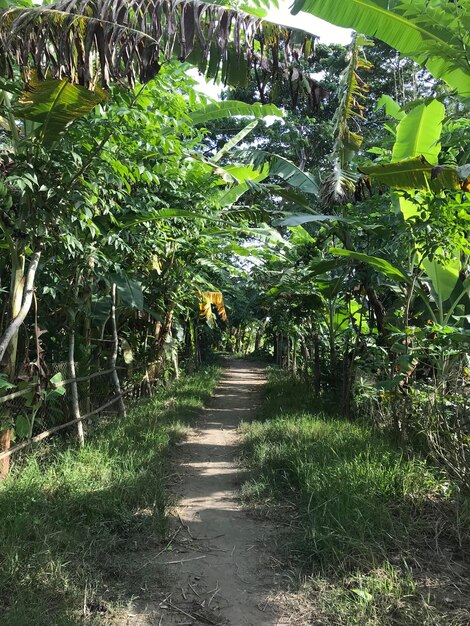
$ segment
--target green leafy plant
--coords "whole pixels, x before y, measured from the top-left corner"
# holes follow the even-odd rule
[[[25,406],[29,409],[28,413],[22,413],[18,415],[14,421],[14,427],[15,435],[20,438],[32,438],[34,426],[38,414],[48,403],[52,402],[59,397],[65,395],[66,391],[65,386],[59,386],[55,387],[55,385],[62,382],[62,376],[59,372],[49,380],[49,388],[44,389],[37,386],[28,382],[27,387],[29,391],[25,396]]]

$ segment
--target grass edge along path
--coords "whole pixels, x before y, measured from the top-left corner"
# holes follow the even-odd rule
[[[58,438],[38,447],[14,466],[11,475],[0,484],[0,613],[2,626],[75,626],[79,624],[101,624],[107,622],[116,607],[126,605],[139,594],[149,578],[155,580],[159,573],[152,569],[152,564],[142,567],[141,553],[160,545],[165,534],[167,495],[165,491],[166,460],[171,444],[184,436],[185,430],[215,389],[220,373],[219,368],[210,366],[185,376],[151,398],[140,401],[130,410],[127,419],[115,418],[94,428],[82,449],[73,441]]]
[[[385,434],[374,433],[367,425],[329,416],[315,410],[316,403],[308,384],[277,370],[271,369],[259,420],[243,425],[243,461],[252,471],[252,477],[242,486],[245,500],[262,506],[269,514],[284,515],[286,529],[279,541],[285,545],[285,560],[294,564],[301,573],[295,594],[286,594],[282,602],[292,605],[291,623],[336,626],[468,626],[470,622],[470,581],[464,568],[470,521],[469,501],[441,471],[416,456],[406,457]]]

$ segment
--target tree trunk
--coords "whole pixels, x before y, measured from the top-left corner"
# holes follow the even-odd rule
[[[242,334],[242,330],[241,327],[238,327],[237,329],[235,345],[235,353],[239,353],[240,351],[240,346]]]
[[[252,344],[252,337],[253,331],[251,327],[247,327],[245,332],[243,348],[242,347],[243,353],[244,355],[248,354],[250,350],[251,342]]]
[[[197,344],[196,329],[196,325],[193,319],[190,316],[188,321],[189,327],[190,346],[192,361],[194,367],[198,367],[198,353]]]
[[[174,310],[173,306],[170,305],[161,324],[160,331],[156,342],[154,363],[156,376],[160,376],[164,361],[166,344],[171,333]]]
[[[144,345],[145,372],[142,383],[141,394],[144,395],[144,389],[145,391],[145,395],[152,396],[152,389],[150,381],[149,369],[148,356],[148,346],[149,328],[150,318],[151,317],[147,316],[147,323],[145,328]]]
[[[351,409],[351,400],[350,396],[352,387],[353,373],[354,351],[351,354],[350,347],[350,340],[349,336],[346,340],[344,350],[342,368],[342,383],[341,406],[341,413],[346,419],[350,419]]]
[[[12,269],[11,273],[10,296],[10,319],[14,320],[20,312],[23,299],[25,276],[25,259],[24,254],[20,253],[17,246],[11,252]],[[12,337],[7,350],[8,365],[7,363],[7,372],[10,379],[14,380],[16,373],[16,368],[18,345],[18,340],[19,334],[18,330]]]
[[[314,342],[314,379],[315,391],[318,396],[321,389],[321,368],[320,347],[318,334],[316,331],[313,338]]]
[[[12,318],[0,340],[0,362],[2,361],[8,349],[9,355],[8,364],[10,377],[14,375],[16,368],[18,333],[30,309],[33,297],[35,277],[41,254],[41,249],[32,254],[32,256],[25,276],[20,264],[13,272],[12,277]],[[21,305],[17,308],[21,300]],[[13,315],[14,311],[17,315]]]
[[[80,419],[80,414],[78,388],[76,380],[75,355],[75,330],[76,314],[72,313],[70,316],[69,343],[68,362],[68,376],[73,380],[70,384],[72,413],[73,419]],[[83,422],[79,421],[77,424],[77,429],[78,439],[81,446],[84,446],[84,433]]]
[[[175,376],[176,380],[179,380],[180,376],[179,366],[178,351],[178,346],[176,345],[172,350],[172,359],[173,365],[175,372]]]
[[[11,439],[11,432],[8,428],[8,430],[0,431],[0,452],[7,451],[10,449]],[[0,481],[8,474],[9,470],[10,460],[9,456],[0,461]]]
[[[384,306],[378,297],[374,289],[371,286],[367,291],[367,296],[372,307],[378,331],[380,335],[385,335],[385,329],[384,320],[386,311]]]
[[[310,356],[306,341],[304,336],[302,335],[300,336],[301,348],[301,352],[303,360],[303,366],[302,368],[304,376],[307,376],[308,372],[308,364],[310,360]]]
[[[126,411],[124,401],[122,397],[122,392],[119,377],[116,368],[119,344],[117,328],[116,313],[116,284],[113,282],[111,294],[112,299],[111,312],[112,331],[113,339],[113,348],[110,361],[110,365],[113,369],[112,376],[113,385],[117,396],[119,396],[118,405],[118,412],[121,417],[126,417]]]
[[[91,355],[92,351],[91,342],[91,307],[92,303],[91,286],[85,287],[84,308],[83,331],[85,356],[84,360],[85,364],[83,375],[88,377],[91,373]],[[91,384],[89,380],[83,385],[84,397],[84,412],[87,413],[91,412]]]
[[[297,338],[293,336],[292,341],[292,371],[295,376],[297,372]]]

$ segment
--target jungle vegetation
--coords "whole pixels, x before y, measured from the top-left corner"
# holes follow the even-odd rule
[[[51,455],[58,445],[62,464],[85,452],[88,435],[98,456],[121,436],[140,444],[134,401],[166,390],[174,379],[196,370],[217,351],[267,358],[285,373],[275,372],[268,396],[284,385],[297,385],[303,402],[277,414],[274,405],[262,415],[267,420],[246,428],[245,459],[260,475],[246,490],[247,496],[276,502],[290,492],[304,518],[303,568],[321,563],[325,571],[355,572],[353,596],[364,608],[361,624],[415,623],[464,625],[469,613],[458,603],[452,613],[405,614],[402,623],[378,610],[371,597],[376,591],[356,581],[381,560],[377,547],[398,532],[393,520],[370,522],[371,534],[358,537],[344,524],[351,502],[324,509],[318,536],[310,504],[321,506],[337,479],[329,455],[310,462],[317,441],[326,448],[343,447],[368,460],[374,493],[387,493],[387,503],[397,503],[402,485],[417,483],[405,493],[401,524],[432,509],[455,561],[461,559],[468,541],[470,468],[470,346],[470,141],[470,7],[467,1],[425,0],[295,0],[293,7],[354,31],[350,45],[321,45],[313,34],[269,23],[269,0],[234,3],[74,0],[38,5],[26,0],[0,1],[0,392],[0,474],[9,470],[1,451],[25,443],[0,491],[12,488],[19,517],[32,484],[45,494],[56,480],[52,471],[39,480],[37,467],[56,467],[40,445],[31,451],[31,438],[86,414],[115,396],[114,412],[135,425],[118,432],[108,425],[78,424],[53,438]],[[221,86],[221,99],[208,99],[187,72],[192,67]],[[5,585],[16,586],[26,570],[15,570],[15,551],[5,548]],[[28,524],[2,512],[1,517],[20,542]],[[170,440],[165,424],[155,437],[163,452]],[[213,370],[195,374],[196,406],[200,405],[199,375],[214,379]],[[395,571],[389,576],[405,595],[409,589]],[[379,478],[377,450],[389,461]],[[106,382],[95,385],[93,375],[108,371]],[[136,468],[120,469],[134,485]],[[358,503],[359,519],[372,512]],[[357,623],[346,612],[340,624]],[[319,473],[331,481],[319,486]],[[162,505],[155,508],[162,524]]]

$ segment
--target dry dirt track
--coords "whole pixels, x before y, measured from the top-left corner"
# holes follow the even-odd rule
[[[219,386],[199,422],[186,439],[177,449],[175,469],[181,479],[177,488],[178,506],[173,512],[173,550],[162,553],[157,559],[162,568],[167,593],[160,603],[146,604],[142,597],[123,623],[132,626],[150,625],[175,626],[209,624],[220,626],[273,626],[279,623],[272,606],[267,599],[275,584],[276,575],[269,565],[268,549],[272,529],[267,522],[256,520],[242,509],[239,500],[239,488],[244,476],[237,463],[239,438],[238,429],[239,423],[252,417],[259,403],[261,387],[265,380],[263,367],[240,360],[229,360],[224,371]]]

